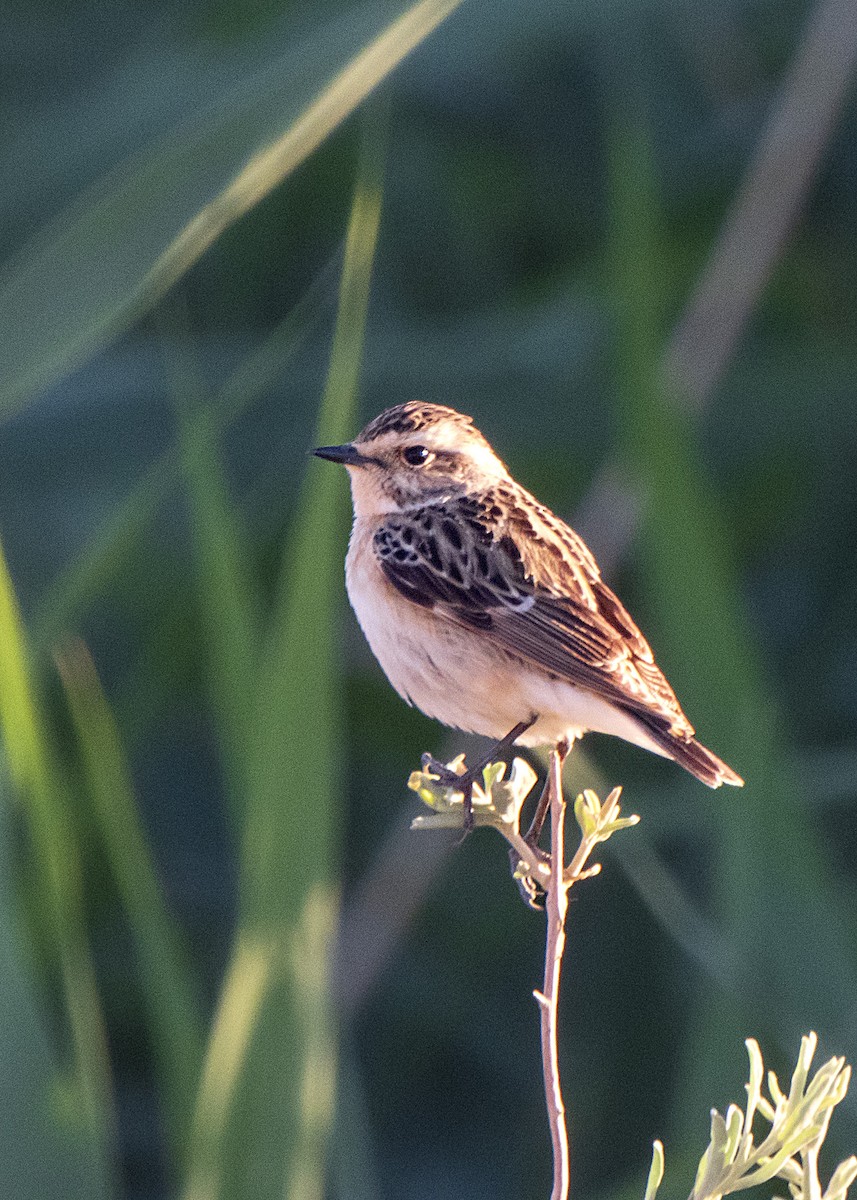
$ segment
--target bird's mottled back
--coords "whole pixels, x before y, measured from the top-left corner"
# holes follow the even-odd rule
[[[360,444],[369,443],[387,434],[410,434],[442,424],[455,424],[470,435],[481,437],[475,429],[471,418],[445,406],[419,401],[411,401],[387,409],[374,418],[362,431],[355,440]]]

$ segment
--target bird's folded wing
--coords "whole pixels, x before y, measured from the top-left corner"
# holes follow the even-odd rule
[[[560,547],[545,564],[522,561],[519,542],[507,536],[496,537],[476,520],[454,522],[441,506],[390,517],[375,534],[374,551],[386,578],[404,597],[477,632],[502,651],[564,681],[580,686],[614,703],[663,722],[664,731],[685,738],[694,733],[665,678],[655,664],[649,646],[620,602],[601,580],[589,557],[563,563],[570,547]]]

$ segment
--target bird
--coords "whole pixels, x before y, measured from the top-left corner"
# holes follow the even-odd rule
[[[597,562],[581,536],[517,482],[470,417],[444,405],[413,400],[381,411],[350,443],[315,448],[315,456],[346,466],[350,479],[354,519],[345,563],[346,589],[359,624],[389,682],[404,700],[445,725],[493,739],[492,752],[465,776],[465,830],[472,825],[472,804],[466,804],[479,770],[509,745],[568,747],[589,731],[612,735],[674,761],[709,787],[744,784],[740,776],[700,742],[640,630],[614,592],[603,582]],[[446,783],[457,778],[429,755],[423,758]]]

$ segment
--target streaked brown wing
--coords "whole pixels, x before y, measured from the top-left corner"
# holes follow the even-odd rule
[[[483,520],[473,506],[452,513],[447,505],[435,505],[389,518],[376,532],[373,549],[389,582],[410,601],[439,612],[458,623],[480,631],[501,650],[624,707],[658,717],[668,731],[684,738],[694,733],[665,678],[655,664],[649,646],[616,596],[603,584],[590,554],[569,556],[580,539],[551,514],[550,536],[521,542]],[[527,562],[522,561],[517,544],[524,544]],[[564,530],[575,540],[561,538]]]

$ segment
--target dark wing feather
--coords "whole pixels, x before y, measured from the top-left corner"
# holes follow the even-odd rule
[[[644,719],[647,725],[671,737],[690,738],[694,733],[665,678],[655,664],[649,646],[623,606],[601,580],[592,556],[575,533],[527,496],[530,505],[493,505],[489,494],[481,500],[455,501],[389,517],[375,534],[374,551],[389,582],[410,601],[435,610],[462,625],[478,629],[502,651],[615,703]],[[529,528],[516,528],[502,517],[511,512],[518,525],[530,520]]]

